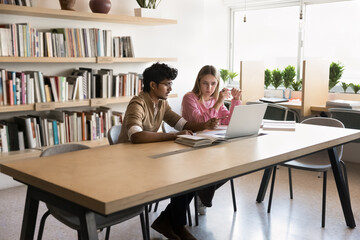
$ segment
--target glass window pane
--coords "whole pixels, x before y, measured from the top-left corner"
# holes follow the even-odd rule
[[[277,68],[282,69],[289,65],[297,66],[297,60],[298,39],[299,23],[299,6],[294,7],[286,7],[282,8],[247,11],[246,14],[247,22],[243,23],[244,12],[240,11],[235,13],[234,30],[234,61],[233,65],[236,72],[239,72],[240,68],[240,61],[264,61],[265,67],[271,69]]]
[[[360,82],[360,29],[359,25],[360,21],[360,1],[348,1],[343,2],[324,4],[310,5],[306,7],[306,16],[304,50],[304,58],[322,58],[327,59],[332,62],[336,62],[340,61],[345,67],[344,72],[340,81],[359,84]],[[335,91],[343,91],[339,86],[332,89]]]

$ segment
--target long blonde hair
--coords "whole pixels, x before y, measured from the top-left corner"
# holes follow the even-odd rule
[[[201,90],[200,84],[200,80],[205,76],[209,74],[210,74],[216,78],[217,80],[217,84],[216,88],[214,92],[211,96],[216,99],[218,98],[219,92],[219,88],[220,78],[219,74],[214,66],[210,65],[204,65],[206,66],[202,67],[198,74],[193,88],[192,91],[199,99],[201,101],[203,100]]]

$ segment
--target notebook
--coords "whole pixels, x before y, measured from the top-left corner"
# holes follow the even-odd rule
[[[201,136],[207,135],[208,136],[218,138],[223,138],[227,139],[248,136],[258,134],[267,106],[266,102],[263,104],[259,104],[243,105],[235,106],[228,126],[226,129],[206,132],[201,133]]]

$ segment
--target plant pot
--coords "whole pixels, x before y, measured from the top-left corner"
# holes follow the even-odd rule
[[[75,4],[76,0],[59,0],[60,5],[62,10],[67,10],[76,11],[73,8]]]
[[[134,11],[135,16],[138,17],[143,17],[156,18],[160,18],[161,16],[161,12],[157,9],[141,8],[135,8]]]
[[[106,14],[110,11],[111,7],[111,1],[109,0],[90,0],[89,3],[90,8],[92,12],[97,13],[101,13]]]
[[[291,94],[293,99],[302,99],[302,91],[292,91],[292,93]]]
[[[283,92],[283,98],[290,99],[291,97],[292,90],[290,89],[284,89]]]

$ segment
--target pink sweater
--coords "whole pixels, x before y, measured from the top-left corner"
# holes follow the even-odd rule
[[[200,102],[197,96],[193,92],[189,92],[184,95],[182,102],[182,115],[187,121],[198,122],[205,122],[212,118],[217,118],[228,117],[219,121],[223,125],[228,125],[231,115],[235,106],[240,105],[242,101],[232,99],[231,104],[230,111],[223,105],[216,111],[213,107],[216,102],[216,99],[212,98],[209,100],[204,102]]]

